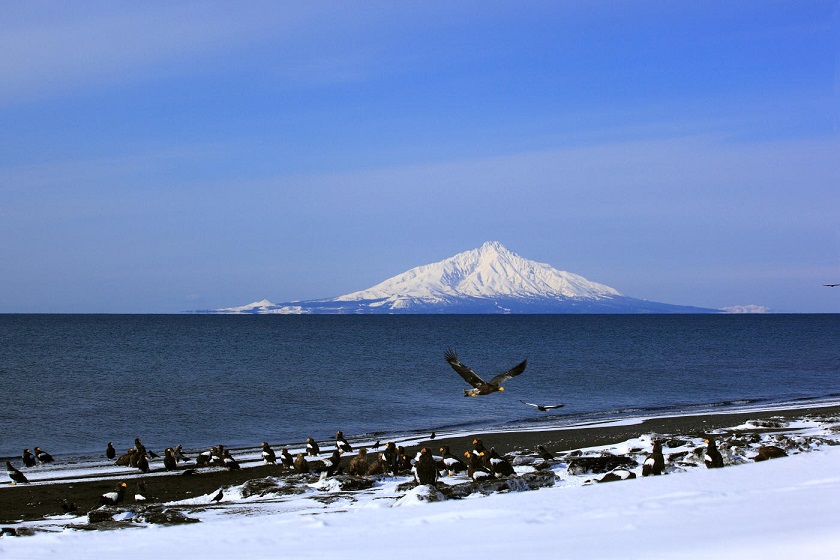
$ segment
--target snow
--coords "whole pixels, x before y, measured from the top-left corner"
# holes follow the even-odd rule
[[[507,492],[440,501],[438,493],[424,486],[400,492],[398,485],[410,477],[384,477],[368,490],[344,492],[334,478],[311,483],[302,494],[247,495],[241,487],[226,488],[223,503],[211,504],[212,494],[174,505],[193,505],[201,523],[169,527],[151,526],[132,530],[82,531],[60,528],[58,518],[40,524],[43,531],[32,537],[0,538],[0,558],[110,558],[130,550],[133,557],[174,558],[209,550],[213,556],[236,558],[336,558],[380,551],[401,556],[444,553],[450,557],[465,557],[482,548],[495,557],[537,555],[558,558],[804,558],[825,559],[838,557],[840,533],[836,520],[836,504],[840,502],[840,447],[835,425],[804,419],[785,425],[790,440],[803,443],[787,457],[758,463],[749,461],[749,453],[721,470],[699,467],[673,468],[666,475],[590,485],[593,476],[570,476],[563,461],[551,467],[557,477],[555,485],[531,491]],[[584,450],[584,455],[632,453],[650,449],[655,434],[643,434],[626,442]],[[666,450],[666,455],[697,443],[683,437]],[[534,472],[534,467],[520,463],[517,473]],[[776,441],[778,432],[763,435],[764,443]],[[808,437],[820,439],[820,445],[804,445]],[[132,513],[121,513],[118,517],[134,522]],[[282,479],[275,479],[278,489],[289,484]],[[749,429],[756,426],[748,423],[736,428]]]
[[[345,301],[387,299],[392,301],[416,298],[432,301],[462,296],[488,298],[504,296],[531,297],[572,297],[595,298],[621,296],[618,291],[610,287],[592,282],[579,275],[555,269],[549,265],[528,260],[510,251],[497,242],[486,242],[480,248],[460,253],[442,261],[413,268],[406,272],[386,280],[368,289],[341,296],[336,300]]]

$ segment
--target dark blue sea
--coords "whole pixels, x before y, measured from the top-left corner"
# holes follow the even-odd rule
[[[840,402],[840,315],[433,315],[393,316],[33,315],[0,315],[0,457],[19,457],[23,449],[38,446],[58,456],[100,455],[107,441],[113,441],[118,449],[128,448],[138,435],[151,450],[179,444],[194,449],[222,443],[230,447],[253,447],[263,442],[295,444],[309,437],[330,440],[339,429],[352,438],[376,438],[402,434],[570,424],[615,417],[732,409],[786,403]],[[487,379],[527,358],[527,371],[506,383],[504,392],[476,398],[464,398],[465,382],[444,362],[443,351],[451,346],[463,362]],[[553,413],[538,412],[520,401],[566,405]]]

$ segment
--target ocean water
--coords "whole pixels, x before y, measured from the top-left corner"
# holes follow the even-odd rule
[[[339,429],[352,439],[375,439],[401,434],[569,424],[614,417],[734,409],[771,404],[840,402],[840,315],[576,315],[388,316],[0,315],[0,457],[19,457],[23,449],[38,446],[57,456],[100,455],[109,440],[122,452],[139,436],[150,450],[181,444],[191,450],[221,443],[232,448],[258,446],[261,441],[294,445],[310,437],[329,441]],[[464,381],[444,362],[443,351],[451,346],[463,362],[487,379],[528,358],[527,371],[506,383],[506,391],[476,398],[463,398]],[[521,400],[544,404],[564,403],[566,407],[545,414],[523,404]]]

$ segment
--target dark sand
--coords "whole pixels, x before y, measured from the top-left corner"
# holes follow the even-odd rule
[[[408,448],[410,456],[421,447],[429,445],[436,454],[441,445],[446,444],[457,454],[472,448],[472,441],[476,436],[482,439],[486,447],[495,447],[498,452],[533,451],[539,444],[554,452],[566,451],[621,442],[644,434],[681,435],[699,435],[706,431],[734,427],[750,420],[773,418],[798,418],[810,415],[840,415],[840,406],[757,412],[710,414],[652,419],[630,425],[612,425],[593,427],[580,426],[569,429],[513,432],[482,432],[463,437],[439,438]],[[119,479],[82,482],[7,486],[0,488],[0,523],[12,523],[23,520],[35,520],[51,515],[61,515],[63,502],[73,502],[82,514],[98,506],[99,497],[104,493],[113,491]],[[173,475],[145,477],[147,504],[175,501],[208,494],[226,486],[235,486],[252,479],[289,474],[280,465],[261,465],[236,471],[197,468],[194,475],[182,475],[184,469],[191,468],[189,463]],[[133,478],[127,478],[126,504],[132,504],[137,484],[136,469],[126,470]],[[344,457],[345,465],[351,457]]]

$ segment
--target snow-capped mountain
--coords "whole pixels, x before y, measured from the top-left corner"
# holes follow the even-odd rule
[[[358,313],[362,314],[401,313],[707,313],[715,310],[658,303],[627,297],[614,288],[588,280],[580,275],[558,270],[546,264],[528,260],[510,251],[497,242],[487,242],[479,248],[461,253],[439,262],[416,267],[367,289],[334,298],[277,304],[264,300],[243,306],[213,310],[208,313]]]

